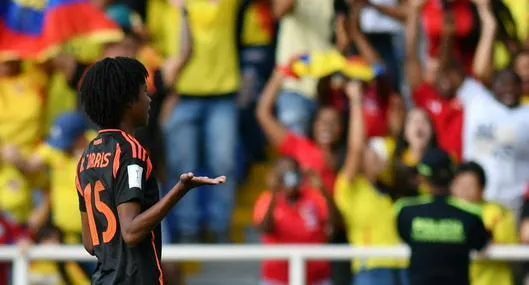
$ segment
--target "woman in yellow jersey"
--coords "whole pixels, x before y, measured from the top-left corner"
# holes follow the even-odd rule
[[[355,246],[395,246],[401,243],[396,230],[392,197],[379,186],[377,182],[387,165],[389,156],[383,143],[378,139],[370,140],[369,147],[365,148],[366,139],[364,118],[362,114],[362,100],[363,92],[361,82],[349,82],[346,88],[346,92],[350,100],[352,114],[350,125],[347,157],[343,168],[337,179],[335,190],[335,200],[338,208],[341,212],[347,231],[349,242]],[[370,259],[353,261],[354,285],[381,284],[388,285],[399,284],[404,285],[409,284],[406,268],[407,264],[404,260]]]
[[[483,197],[483,193],[486,183],[486,177],[483,168],[478,164],[474,162],[468,162],[461,165],[457,171],[452,187],[452,192],[454,196],[467,202],[483,206],[483,222],[486,228],[491,232],[494,244],[518,244],[518,237],[516,221],[513,213],[501,205],[484,201]],[[494,285],[498,284],[505,285],[510,285],[514,284],[512,268],[508,262],[496,261],[475,261],[471,267],[471,285]]]
[[[397,139],[392,164],[389,169],[391,175],[394,183],[392,185],[395,189],[412,194],[419,192],[425,192],[425,189],[420,188],[416,167],[428,149],[437,147],[438,143],[433,124],[427,113],[423,109],[415,108],[408,112],[402,133]]]

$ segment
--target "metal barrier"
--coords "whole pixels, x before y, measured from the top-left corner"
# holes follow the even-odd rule
[[[246,245],[175,245],[163,247],[162,257],[163,261],[230,261],[279,259],[289,260],[290,280],[290,285],[305,285],[305,261],[318,259],[323,260],[342,260],[372,258],[409,258],[409,250],[406,246],[392,247],[363,248],[346,246],[312,246],[300,245],[278,246]],[[96,259],[87,254],[82,246],[37,246],[32,248],[24,255],[17,247],[11,246],[0,247],[0,261],[8,261],[13,262],[13,276],[15,285],[28,285],[28,271],[30,260],[88,261]],[[518,261],[529,260],[529,246],[492,246],[486,252],[486,257],[481,256],[477,257],[495,260],[501,260]]]

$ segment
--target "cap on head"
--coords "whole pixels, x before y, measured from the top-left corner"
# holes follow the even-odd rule
[[[77,112],[62,114],[55,122],[50,133],[48,140],[48,144],[53,147],[57,149],[65,151],[71,148],[79,137],[85,134],[89,127],[88,121],[84,114]]]
[[[437,148],[432,148],[426,152],[421,162],[417,168],[419,174],[427,178],[430,183],[434,186],[443,187],[447,187],[451,182],[453,178],[455,171],[455,167],[453,162],[449,154],[445,151],[441,149]]]

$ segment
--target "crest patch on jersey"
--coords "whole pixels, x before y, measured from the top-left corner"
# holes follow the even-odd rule
[[[143,168],[137,164],[127,165],[128,178],[129,188],[138,188],[142,189],[142,180]]]

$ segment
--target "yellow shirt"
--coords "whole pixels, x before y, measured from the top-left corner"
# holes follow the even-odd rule
[[[43,125],[42,120],[44,116],[44,96],[41,88],[41,84],[32,72],[25,72],[17,76],[0,78],[0,145],[5,144],[12,144],[22,148],[23,151],[27,151],[35,146],[42,136]]]
[[[493,242],[496,244],[518,244],[518,236],[515,216],[511,211],[497,204],[491,203],[485,203],[483,206],[483,221],[486,227],[492,234]],[[509,285],[513,284],[513,274],[511,266],[508,262],[496,261],[479,261],[473,263],[471,267],[471,285],[494,285],[498,284],[505,285]]]
[[[74,179],[76,172],[77,163],[79,159],[78,157],[71,157],[63,152],[53,148],[46,144],[42,144],[37,150],[36,155],[43,159],[50,170],[50,196],[53,224],[65,232],[76,233],[82,234],[81,216],[78,207],[78,199]]]
[[[16,167],[10,165],[2,164],[0,161],[0,210],[10,215],[18,224],[26,224],[32,209],[32,196],[31,187],[28,180],[26,178]]]
[[[147,9],[146,24],[151,34],[151,44],[156,50],[160,54],[164,56],[166,55],[166,37],[165,16],[171,8],[171,7],[166,0],[151,0],[147,2]]]
[[[342,172],[337,179],[335,187],[335,202],[342,215],[345,222],[349,242],[355,246],[393,246],[400,245],[401,242],[397,232],[392,199],[387,195],[381,193],[363,176],[359,176],[351,183]],[[363,269],[388,268],[405,268],[408,262],[400,260],[374,259],[368,259],[366,260],[354,260],[352,269],[356,272]]]
[[[236,44],[236,28],[237,16],[240,5],[240,0],[193,0],[188,3],[189,18],[194,42],[192,58],[182,73],[181,77],[176,86],[177,91],[182,94],[201,96],[209,96],[229,93],[237,91],[240,85],[240,80],[238,54]],[[180,12],[171,7],[165,15],[166,21],[166,42],[168,55],[178,55],[180,47]]]
[[[65,285],[62,279],[57,263],[48,261],[40,261],[36,262],[32,262],[30,268],[30,284],[46,284],[61,285]],[[73,262],[69,262],[65,264],[66,272],[71,280],[73,285],[89,285],[90,281],[82,270],[79,265]]]
[[[46,112],[45,130],[50,130],[53,124],[57,117],[66,112],[70,112],[74,111],[77,107],[77,95],[76,90],[72,89],[69,85],[67,80],[64,74],[60,72],[56,72],[51,75],[48,87],[47,97]]]
[[[276,62],[280,64],[288,64],[293,57],[307,52],[316,51],[326,51],[332,49],[331,39],[333,31],[332,26],[332,22],[334,15],[333,0],[296,0],[293,11],[281,19],[281,24],[279,28],[277,49],[276,56]],[[284,83],[283,88],[297,92],[310,98],[315,98],[316,92],[317,80],[312,78],[303,78],[298,80],[294,79],[286,79]]]

